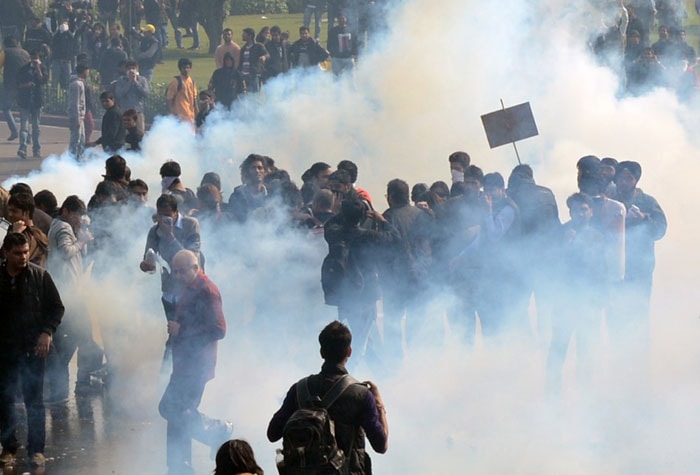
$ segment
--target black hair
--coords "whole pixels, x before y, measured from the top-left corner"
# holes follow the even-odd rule
[[[127,187],[130,191],[137,187],[142,187],[146,189],[147,192],[148,190],[148,186],[146,182],[144,180],[140,179],[134,179],[129,182]]]
[[[497,172],[486,174],[483,178],[483,183],[484,187],[489,186],[500,188],[505,188],[505,184],[503,176]]]
[[[179,70],[186,66],[192,67],[192,61],[188,58],[180,58],[178,61],[178,68]]]
[[[176,198],[171,194],[163,194],[157,199],[156,204],[156,209],[168,209],[172,211],[178,211],[178,202]]]
[[[24,234],[20,233],[13,232],[9,232],[4,238],[2,246],[2,250],[9,251],[15,247],[22,246],[28,244],[28,238]]]
[[[387,185],[387,194],[391,199],[393,205],[399,205],[397,206],[407,205],[409,202],[409,188],[408,184],[404,181],[399,179],[392,179]]]
[[[126,160],[122,156],[118,155],[114,155],[106,159],[105,163],[106,177],[113,179],[123,179],[126,174]]]
[[[356,183],[358,176],[358,169],[357,165],[353,162],[349,160],[344,160],[339,162],[337,168],[339,170],[344,170],[349,172],[351,179],[351,183]]]
[[[345,359],[351,346],[352,340],[352,335],[348,327],[338,321],[333,321],[325,327],[320,333],[318,338],[321,349],[321,354],[326,362],[335,363],[340,363]]]
[[[100,100],[105,100],[107,99],[114,100],[114,96],[112,92],[110,91],[104,91],[99,95]]]
[[[424,196],[428,189],[428,185],[425,183],[417,183],[412,187],[411,192],[411,200],[415,202],[420,201],[424,201]]]
[[[315,162],[309,169],[305,171],[301,178],[304,183],[318,176],[322,172],[331,168],[331,166],[324,162]]]
[[[251,473],[255,475],[264,475],[264,471],[258,464],[255,459],[253,450],[249,443],[240,439],[233,439],[221,445],[216,454],[215,460],[216,464],[213,475],[225,475],[241,473]]]
[[[31,187],[27,184],[23,182],[19,182],[14,184],[13,184],[9,191],[9,194],[12,195],[18,193],[26,193],[33,194]]]
[[[44,210],[51,215],[53,213],[57,210],[58,206],[57,200],[54,194],[50,190],[44,189],[35,194],[34,197],[35,206]]]
[[[443,181],[436,181],[430,186],[429,191],[433,192],[442,197],[445,198],[449,197],[450,193],[450,189],[448,185]]]
[[[164,163],[161,167],[159,172],[162,177],[179,177],[181,174],[181,168],[178,162],[177,162],[171,160]]]
[[[86,214],[87,210],[84,202],[76,195],[69,195],[64,201],[61,206],[61,212],[66,211],[70,213]]]
[[[31,216],[33,215],[35,208],[35,202],[33,196],[29,193],[23,193],[16,193],[10,196],[7,204],[20,210],[26,212]]]
[[[353,183],[351,174],[346,170],[339,168],[328,177],[329,182],[336,182],[345,185],[350,185]]]
[[[455,162],[460,164],[465,170],[469,167],[470,163],[470,157],[468,153],[461,151],[457,151],[450,154],[447,160],[451,163]]]

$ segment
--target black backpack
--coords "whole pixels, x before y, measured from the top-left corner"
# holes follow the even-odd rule
[[[362,274],[357,267],[352,256],[348,242],[343,240],[335,243],[329,247],[329,253],[324,259],[321,269],[321,282],[324,295],[324,300],[327,305],[339,305],[344,295],[345,291],[358,291],[363,289],[364,285],[364,279]]]
[[[347,374],[337,380],[321,401],[318,396],[312,399],[308,387],[308,378],[301,379],[296,385],[298,409],[290,416],[283,429],[283,446],[282,450],[283,460],[277,462],[279,475],[348,475],[348,466],[349,454],[345,454],[338,446],[335,436],[335,426],[327,410],[343,393],[350,385],[358,382]]]

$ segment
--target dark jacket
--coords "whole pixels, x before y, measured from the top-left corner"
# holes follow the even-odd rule
[[[5,88],[5,92],[12,91],[12,92],[16,91],[17,77],[19,70],[30,61],[29,53],[20,47],[13,47],[4,49],[5,55],[5,61],[3,69],[3,84]]]
[[[357,55],[358,51],[358,43],[356,34],[351,29],[346,26],[342,27],[339,25],[332,28],[329,33],[327,43],[328,52],[332,58],[350,58]]]
[[[43,332],[53,335],[61,321],[65,310],[58,291],[50,275],[45,269],[30,263],[20,273],[15,279],[16,294],[13,290],[12,280],[7,271],[5,263],[0,266],[0,300],[3,304],[0,308],[0,325],[3,330],[0,334],[0,351],[7,352],[18,351],[22,352],[33,351],[39,336]]]
[[[43,96],[42,92],[43,86],[48,82],[48,70],[44,64],[40,64],[38,67],[31,63],[27,63],[21,68],[17,74],[17,103],[20,108],[33,110],[37,110],[43,106]]]
[[[100,144],[107,153],[116,152],[124,146],[126,132],[123,126],[121,110],[116,105],[111,108],[106,110],[102,120],[101,130],[102,136],[94,142]]]
[[[327,411],[335,424],[337,444],[347,456],[350,452],[349,469],[350,475],[368,475],[372,474],[371,461],[365,450],[365,436],[376,451],[383,452],[386,442],[386,438],[382,427],[379,421],[378,411],[374,397],[367,387],[362,384],[352,384]],[[320,373],[309,376],[308,381],[309,390],[311,395],[321,397],[326,394],[337,380],[348,372],[342,364],[324,363]],[[285,423],[298,407],[296,388],[296,382],[289,390],[280,409],[273,415],[267,430],[268,439],[273,443],[282,437]]]
[[[265,63],[265,67],[264,78],[267,79],[289,71],[288,46],[284,41],[276,42],[270,41],[266,46],[267,49],[270,55],[269,59]]]
[[[210,88],[214,93],[216,101],[229,108],[236,98],[238,94],[240,86],[239,74],[237,70],[233,68],[222,67],[214,71],[210,83]]]
[[[326,50],[312,39],[305,40],[299,39],[289,47],[289,58],[291,67],[304,67],[315,66],[327,59],[329,55]],[[305,54],[309,64],[305,64],[303,58]]]
[[[377,264],[387,246],[400,239],[398,231],[389,223],[381,223],[376,230],[363,228],[359,226],[350,226],[345,223],[341,213],[328,220],[324,227],[324,237],[330,248],[339,242],[344,241],[349,245],[350,265],[355,266],[357,271],[362,275],[363,284],[361,288],[349,286],[343,299],[348,305],[363,304],[376,301],[379,297],[378,274]]]

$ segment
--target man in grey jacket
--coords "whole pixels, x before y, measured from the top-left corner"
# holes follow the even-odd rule
[[[67,105],[67,114],[69,121],[70,139],[69,146],[69,150],[78,161],[81,157],[85,146],[85,132],[84,121],[86,110],[86,95],[85,91],[86,85],[86,80],[89,70],[88,66],[84,64],[79,64],[76,69],[76,75],[72,77],[68,88]]]
[[[120,77],[114,82],[113,87],[114,96],[117,104],[122,111],[133,109],[139,113],[139,126],[141,131],[145,131],[145,124],[144,113],[145,101],[151,91],[149,81],[144,77],[139,74],[139,67],[136,61],[131,60],[125,64],[126,74]]]

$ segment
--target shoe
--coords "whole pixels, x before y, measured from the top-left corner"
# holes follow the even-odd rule
[[[41,156],[40,152],[34,152],[32,158],[37,159],[42,159],[42,154]]]
[[[199,50],[199,46],[193,46],[189,48],[187,49],[189,50]]]
[[[31,456],[30,463],[32,466],[37,467],[43,467],[45,464],[45,457],[43,453],[37,452]]]
[[[7,141],[12,141],[17,139],[19,134],[13,133],[7,138]]]
[[[2,452],[0,454],[0,465],[11,465],[14,463],[16,454],[7,449],[3,448]]]
[[[17,154],[18,158],[21,159],[26,160],[27,156],[25,151],[21,151],[20,149]]]

